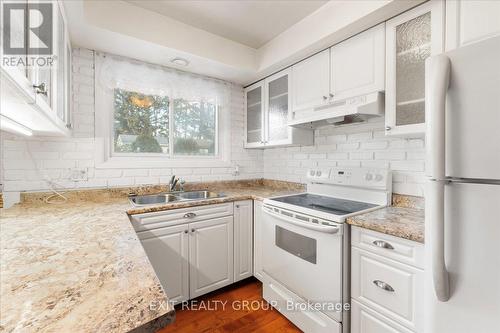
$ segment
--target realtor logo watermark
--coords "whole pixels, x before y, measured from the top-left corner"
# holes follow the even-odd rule
[[[23,66],[27,67],[36,66],[40,67],[51,66],[53,62],[53,3],[30,3],[10,2],[2,1],[2,39],[3,55],[2,64],[5,66]]]

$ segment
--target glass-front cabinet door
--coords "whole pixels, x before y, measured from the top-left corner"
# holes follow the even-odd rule
[[[246,120],[246,137],[245,146],[248,148],[264,146],[264,119],[263,115],[264,111],[264,82],[259,82],[245,89]]]
[[[404,135],[421,134],[425,132],[425,61],[428,57],[443,52],[443,38],[444,14],[443,1],[430,1],[386,22],[386,66],[387,70],[386,85],[386,134],[393,135]]]
[[[287,124],[289,119],[289,108],[290,104],[289,87],[290,70],[285,70],[267,79],[266,80],[266,111],[265,121],[266,127],[265,140],[264,140],[267,145],[274,145],[285,144],[288,142],[290,134],[290,128]]]

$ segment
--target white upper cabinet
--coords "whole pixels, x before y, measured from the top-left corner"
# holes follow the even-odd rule
[[[290,103],[291,105],[290,82],[290,69],[286,69],[245,89],[246,103],[246,135],[245,148],[260,148],[277,146],[306,145],[313,143],[313,133],[308,130],[289,127],[288,123],[291,118]]]
[[[302,110],[310,109],[327,103],[329,98],[330,88],[329,68],[330,60],[329,50],[325,50],[292,66],[292,111],[296,113]]]
[[[290,74],[290,70],[285,70],[265,80],[266,103],[265,106],[265,143],[269,145],[273,145],[288,144],[291,136],[291,128],[287,125],[289,118],[289,114],[290,96],[289,92]]]
[[[370,29],[332,47],[330,61],[331,76],[330,81],[333,100],[340,100],[373,92],[385,90],[385,22]]]
[[[432,0],[386,22],[386,92],[385,99],[386,109],[385,113],[386,129],[386,135],[422,135],[425,131],[425,61],[429,56],[441,53],[443,49],[444,19],[444,1],[436,1]]]
[[[246,129],[246,137],[245,144],[246,148],[261,147],[264,143],[264,82],[261,81],[245,89]]]
[[[13,15],[14,20],[11,25],[13,29],[12,40],[5,41],[18,49],[20,45],[24,45],[25,51],[19,50],[17,54],[11,56],[21,61],[17,67],[2,63],[0,67],[1,77],[1,113],[4,124],[9,123],[11,128],[1,128],[17,133],[22,133],[26,135],[69,135],[70,121],[70,71],[71,49],[66,21],[62,2],[53,0],[52,5],[52,55],[47,55],[30,50],[26,56],[26,47],[43,49],[47,45],[34,34],[23,33],[28,30],[26,15]],[[26,4],[25,13],[29,10]]]
[[[446,50],[450,50],[485,39],[500,35],[500,1],[496,1],[486,0],[482,1],[474,0],[448,0],[446,3]]]

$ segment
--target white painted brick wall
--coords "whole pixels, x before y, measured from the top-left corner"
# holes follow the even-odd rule
[[[303,147],[265,149],[264,154],[264,178],[301,182],[305,182],[306,169],[313,167],[327,167],[342,166],[384,168],[391,168],[393,172],[393,192],[403,194],[423,196],[424,168],[424,155],[425,151],[423,139],[406,139],[389,137],[385,136],[383,119],[376,119],[367,123],[337,127],[331,126],[322,128],[315,131],[315,146]]]
[[[233,168],[224,167],[218,168],[192,167],[192,161],[186,163],[190,167],[180,168],[167,168],[143,169],[95,169],[94,111],[94,52],[86,49],[74,49],[72,62],[73,77],[72,86],[73,130],[71,138],[42,138],[28,139],[2,132],[1,178],[6,192],[45,190],[50,188],[49,181],[55,182],[57,188],[115,187],[148,184],[168,183],[172,174],[181,176],[188,181],[201,181],[258,178],[263,176],[263,151],[243,149],[244,131],[244,96],[242,86],[232,85],[230,110],[231,120],[231,162],[240,166],[240,176],[232,176]],[[88,168],[88,180],[79,182],[69,181],[69,168]]]

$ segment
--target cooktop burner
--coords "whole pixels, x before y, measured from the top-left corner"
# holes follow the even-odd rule
[[[306,193],[302,194],[275,198],[271,200],[302,207],[334,214],[337,215],[345,215],[372,208],[377,206],[377,205],[361,202],[330,197]]]

